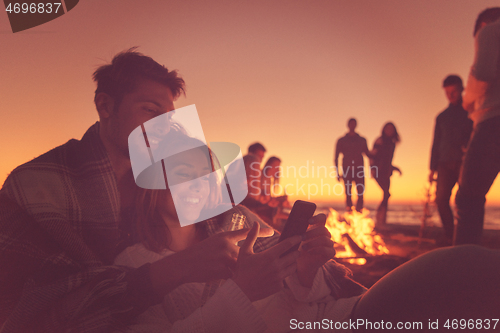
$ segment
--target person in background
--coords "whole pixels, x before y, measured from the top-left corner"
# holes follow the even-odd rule
[[[268,201],[272,201],[273,197],[275,197],[274,193],[276,185],[279,185],[280,170],[281,160],[275,156],[271,156],[266,162],[262,170],[261,183],[262,194]]]
[[[393,172],[396,171],[401,175],[401,171],[399,168],[392,165],[393,158],[396,144],[400,142],[400,137],[395,126],[392,122],[388,122],[383,126],[381,136],[375,141],[374,146],[371,152],[371,156],[370,161],[372,177],[374,177],[380,187],[383,191],[383,199],[377,210],[376,219],[376,227],[381,228],[386,224],[386,216],[390,194],[390,178]]]
[[[477,18],[474,30],[475,44],[475,58],[468,79],[463,100],[463,106],[474,123],[474,129],[465,155],[459,180],[459,188],[456,196],[457,218],[457,225],[454,242],[455,245],[474,243],[478,244],[481,239],[484,220],[484,208],[487,194],[500,169],[500,6],[484,10]]]
[[[239,184],[238,186],[246,186],[248,190],[248,196],[240,203],[258,215],[267,223],[272,225],[275,208],[279,205],[280,201],[271,197],[271,191],[270,182],[277,173],[280,161],[276,157],[272,160],[275,166],[268,165],[263,169],[261,169],[261,164],[266,151],[265,147],[261,143],[257,142],[252,144],[248,147],[248,154],[243,157],[243,163],[235,163],[230,166],[227,172],[228,175],[235,172],[244,166],[247,179],[246,183]],[[262,186],[262,181],[266,181],[266,185]],[[266,174],[263,173],[264,169]]]
[[[237,173],[241,168],[245,169],[247,181],[245,185],[245,183],[238,184],[239,187],[247,187],[248,191],[248,196],[240,203],[252,210],[255,208],[262,206],[261,197],[262,194],[261,189],[261,174],[262,176],[261,165],[262,161],[266,152],[266,148],[261,143],[257,142],[249,145],[247,155],[243,156],[243,163],[233,163],[228,169],[226,174],[228,175]]]
[[[363,154],[369,158],[369,152],[366,139],[362,137],[357,133],[355,131],[357,124],[356,119],[352,118],[348,120],[347,126],[349,131],[345,136],[338,139],[336,146],[334,157],[334,163],[337,171],[338,169],[338,159],[340,154],[343,154],[342,163],[342,177],[345,186],[346,204],[346,210],[351,211],[353,205],[352,200],[352,184],[355,183],[358,198],[356,206],[356,211],[361,212],[363,205],[363,195],[365,190],[364,173],[364,163]],[[338,172],[338,179],[339,181],[341,176]]]
[[[261,184],[262,194],[261,202],[267,205],[272,210],[268,210],[268,214],[264,220],[278,230],[282,230],[282,222],[289,216],[283,212],[283,208],[290,208],[287,195],[276,196],[276,192],[279,184],[281,160],[277,156],[272,156],[266,162],[262,170]],[[262,216],[262,215],[259,211],[259,215]]]
[[[456,75],[448,75],[443,82],[443,88],[450,105],[436,117],[430,164],[429,182],[436,181],[436,197],[435,199],[441,220],[444,232],[444,238],[438,241],[444,245],[452,245],[454,229],[454,218],[452,210],[450,206],[450,198],[453,188],[458,180],[464,152],[469,140],[472,129],[472,122],[468,117],[468,113],[462,108],[462,94],[463,88],[462,79]]]
[[[248,154],[243,157],[246,172],[247,176],[247,181],[249,193],[247,197],[248,200],[242,203],[247,205],[254,206],[250,202],[254,200],[262,203],[261,198],[261,174],[262,176],[261,166],[266,150],[262,144],[257,142],[248,146]]]

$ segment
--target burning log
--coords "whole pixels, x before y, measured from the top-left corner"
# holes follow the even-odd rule
[[[373,230],[375,224],[373,220],[368,217],[369,211],[364,208],[362,213],[355,211],[344,214],[342,222],[338,217],[338,213],[334,210],[330,208],[326,225],[331,234],[331,238],[336,244],[335,248],[337,252],[337,258],[349,258],[350,263],[361,265],[365,264],[366,260],[359,257],[366,257],[376,255],[388,254],[389,252],[382,238]]]
[[[368,255],[368,253],[360,247],[354,241],[349,235],[348,233],[344,233],[342,236],[348,243],[351,250],[356,254],[356,258],[358,256],[364,256]]]

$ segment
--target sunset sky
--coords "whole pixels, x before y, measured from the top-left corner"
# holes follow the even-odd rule
[[[109,62],[116,53],[134,46],[170,69],[178,69],[187,84],[187,97],[180,97],[175,107],[196,104],[207,141],[227,141],[237,143],[245,153],[250,142],[261,141],[268,150],[267,157],[275,155],[280,157],[286,170],[309,166],[309,174],[298,179],[306,194],[292,198],[307,198],[308,186],[325,184],[323,191],[338,184],[336,178],[312,176],[313,167],[332,167],[335,141],[346,132],[346,122],[351,116],[358,119],[358,132],[367,139],[371,149],[385,122],[393,120],[403,140],[396,148],[394,162],[404,173],[392,177],[391,202],[421,202],[428,174],[430,152],[435,116],[448,105],[441,85],[444,77],[452,73],[460,75],[465,81],[473,58],[473,26],[478,13],[488,7],[500,5],[498,0],[262,0],[248,1],[82,0],[73,10],[55,20],[23,32],[12,34],[5,11],[0,14],[0,108],[2,123],[0,134],[0,178],[2,182],[13,168],[73,138],[81,138],[86,129],[98,119],[93,102],[95,86],[90,76],[98,66]],[[382,192],[372,179],[367,184],[366,199],[373,202],[381,200]],[[496,181],[488,195],[488,204],[500,204],[500,181]],[[323,195],[310,193],[310,201],[344,201],[343,195]],[[296,189],[298,180],[285,174],[281,183]]]

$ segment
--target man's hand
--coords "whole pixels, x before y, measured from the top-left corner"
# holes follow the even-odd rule
[[[437,181],[436,180],[435,176],[436,172],[437,171],[431,170],[429,176],[428,180],[429,180],[430,183],[435,182],[433,181]]]
[[[232,277],[236,264],[240,248],[235,244],[239,241],[245,239],[250,230],[249,228],[239,230],[220,233],[212,236],[184,250],[155,262],[151,264],[150,270],[151,280],[154,289],[164,295],[182,284],[190,282],[205,282],[218,279],[226,279]],[[271,236],[274,232],[271,228],[265,228],[254,236],[266,237]]]
[[[305,233],[304,240],[299,250],[301,254],[297,261],[297,273],[299,281],[304,287],[311,287],[317,272],[319,268],[331,259],[335,257],[336,252],[333,247],[334,243],[331,239],[331,235],[325,226],[326,220],[326,215],[320,214],[309,219],[310,229]]]
[[[233,280],[247,296],[252,302],[269,296],[277,292],[283,288],[283,280],[296,271],[297,267],[296,261],[300,254],[297,250],[281,258],[279,257],[290,248],[300,242],[302,238],[298,236],[291,237],[272,247],[262,252],[255,254],[252,250],[259,231],[259,224],[255,223],[247,237],[239,252],[236,271]]]
[[[336,159],[334,162],[335,168],[337,175],[337,181],[340,182],[341,177],[342,177],[340,173],[339,174],[338,162]]]

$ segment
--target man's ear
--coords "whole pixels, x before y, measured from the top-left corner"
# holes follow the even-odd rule
[[[106,93],[101,92],[96,95],[94,100],[99,116],[100,119],[106,119],[110,117],[113,113],[114,109],[114,100],[111,96]]]

